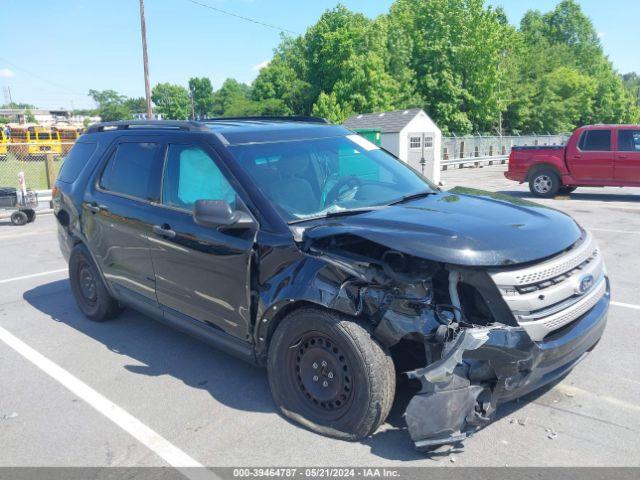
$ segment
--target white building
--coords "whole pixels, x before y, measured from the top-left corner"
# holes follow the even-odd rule
[[[364,130],[378,130],[381,134],[381,146],[392,153],[437,184],[440,182],[441,149],[442,136],[441,131],[429,116],[420,108],[356,115],[346,120],[343,125],[347,128],[355,131]]]

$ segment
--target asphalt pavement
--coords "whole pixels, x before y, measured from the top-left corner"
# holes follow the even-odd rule
[[[402,413],[410,395],[400,390],[387,424],[369,438],[356,444],[329,439],[302,429],[278,415],[270,396],[266,373],[129,309],[115,320],[101,324],[87,321],[75,306],[69,287],[65,263],[58,249],[54,216],[42,215],[25,227],[13,227],[7,218],[0,221],[0,466],[160,466],[165,465],[246,466],[446,466],[491,466],[640,466],[640,363],[638,355],[640,343],[640,188],[583,188],[566,198],[540,201],[572,215],[596,236],[604,255],[612,285],[612,305],[606,333],[597,348],[559,384],[502,407],[495,422],[465,441],[463,447],[426,456],[415,451],[403,424]],[[529,190],[503,178],[504,166],[443,171],[444,189],[459,185],[506,193],[530,200]]]

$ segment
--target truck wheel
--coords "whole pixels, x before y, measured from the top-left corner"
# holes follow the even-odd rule
[[[328,436],[345,440],[357,441],[373,433],[385,420],[393,402],[395,391],[395,369],[391,357],[385,349],[373,339],[367,329],[344,316],[333,312],[310,308],[304,308],[293,312],[285,318],[275,331],[269,350],[268,359],[269,380],[273,398],[280,411],[287,417],[313,431]]]
[[[541,169],[532,174],[529,181],[529,186],[530,190],[535,196],[548,198],[549,197],[553,197],[558,193],[561,186],[560,178],[553,170],[547,169]]]
[[[27,216],[27,222],[30,223],[34,222],[36,218],[36,213],[35,211],[30,209],[31,210],[27,210],[24,212]]]
[[[562,194],[569,194],[576,190],[579,187],[573,186],[564,186],[559,189],[559,193]]]
[[[28,222],[28,218],[26,214],[24,212],[20,211],[16,211],[11,214],[11,215],[10,219],[13,225],[18,226],[23,226],[27,224]]]
[[[96,267],[93,262],[89,253],[84,245],[78,244],[71,251],[69,262],[69,274],[71,289],[77,304],[83,314],[93,321],[100,322],[107,320],[116,316],[121,310],[117,301],[108,292]]]

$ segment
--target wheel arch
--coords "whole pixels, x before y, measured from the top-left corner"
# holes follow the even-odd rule
[[[541,163],[533,165],[527,172],[525,177],[525,181],[528,182],[531,180],[533,175],[542,170],[546,170],[547,169],[553,171],[558,177],[562,184],[562,173],[556,165],[552,163],[544,162],[546,163]]]

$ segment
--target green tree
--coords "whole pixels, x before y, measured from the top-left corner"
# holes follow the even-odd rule
[[[124,101],[124,105],[133,113],[142,113],[146,114],[147,110],[147,105],[145,97],[139,97],[137,98],[128,98]]]
[[[388,44],[400,46],[400,56],[389,64],[392,72],[397,72],[404,80],[400,87],[402,92],[411,87],[411,80],[415,79],[415,91],[420,100],[420,106],[424,107],[445,132],[469,133],[474,130],[486,131],[495,129],[499,122],[501,111],[501,86],[506,73],[501,64],[509,53],[516,34],[515,29],[504,22],[504,12],[485,7],[482,0],[433,0],[429,2],[418,0],[397,0],[392,6],[387,18],[389,40]]]
[[[89,95],[97,105],[97,115],[104,121],[128,120],[132,117],[132,113],[126,104],[126,97],[113,90],[105,90],[101,91],[93,90],[89,90]]]
[[[250,110],[254,112],[255,106],[251,105],[250,94],[250,88],[249,86],[234,79],[230,78],[225,80],[220,89],[213,94],[212,113],[219,116],[242,116],[241,112]],[[250,115],[248,113],[243,115]]]
[[[191,103],[188,90],[181,86],[168,83],[159,83],[152,88],[152,99],[156,107],[156,112],[162,114],[165,119],[184,120],[190,117],[191,109]]]
[[[338,102],[335,93],[327,94],[325,92],[321,92],[316,103],[314,105],[312,111],[313,115],[327,120],[332,123],[342,123],[352,112],[341,107]]]
[[[29,108],[27,108],[25,112],[25,119],[27,123],[36,123],[36,119],[31,109]]]
[[[194,77],[189,79],[188,86],[189,84],[189,92],[191,97],[196,118],[200,118],[200,119],[208,117],[212,109],[213,103],[213,88],[210,79],[206,77]]]

